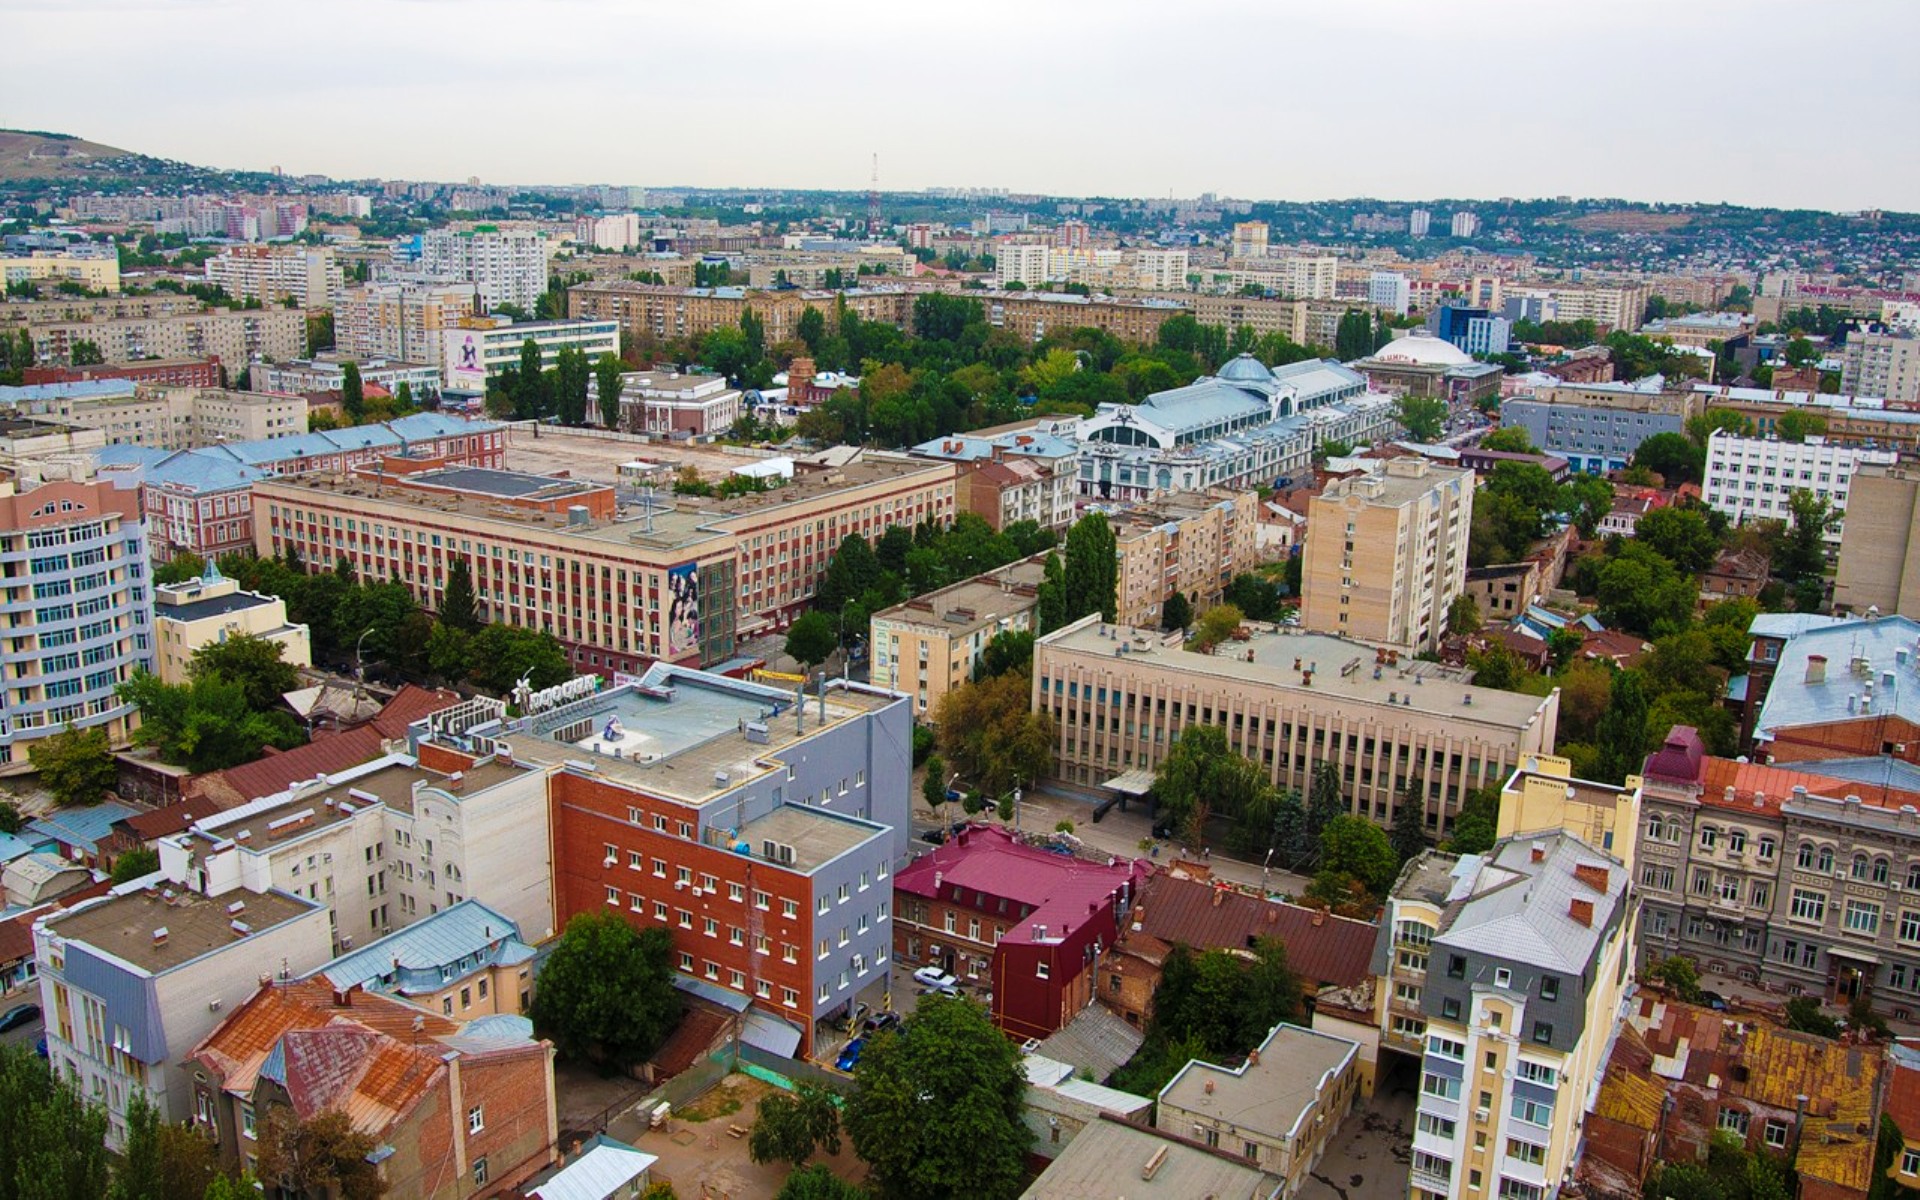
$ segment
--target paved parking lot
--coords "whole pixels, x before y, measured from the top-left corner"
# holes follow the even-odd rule
[[[1397,1066],[1379,1081],[1375,1094],[1362,1107],[1350,1114],[1331,1145],[1300,1190],[1298,1200],[1403,1200],[1407,1189],[1418,1072],[1417,1063],[1405,1056],[1387,1055]]]

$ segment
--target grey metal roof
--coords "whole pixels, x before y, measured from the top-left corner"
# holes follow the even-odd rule
[[[613,1139],[601,1133],[584,1146],[574,1160],[547,1180],[529,1189],[529,1194],[542,1200],[608,1200],[646,1174],[659,1158]]]
[[[1519,836],[1500,843],[1471,879],[1469,893],[1459,901],[1434,943],[1570,974],[1580,974],[1591,961],[1606,932],[1615,908],[1624,901],[1628,884],[1622,862],[1566,833]],[[1607,872],[1605,890],[1598,890],[1575,875],[1576,866],[1595,866]],[[1584,899],[1593,905],[1592,922],[1583,924],[1571,915],[1571,902]],[[1536,846],[1545,853],[1538,863],[1531,858]]]
[[[520,939],[514,921],[470,898],[414,924],[336,958],[308,975],[324,975],[332,986],[343,989],[359,986],[378,991],[438,990],[448,980],[441,972],[451,970],[455,979],[510,954],[513,961],[523,961],[532,952]]]
[[[182,604],[156,606],[155,615],[156,620],[196,621],[278,602],[275,598],[244,591],[238,591],[224,595],[197,600]]]
[[[1920,792],[1920,766],[1886,755],[1824,760],[1796,761],[1791,766],[1795,770],[1832,779],[1878,785],[1894,789]]]
[[[1090,1197],[1124,1196],[1131,1200],[1193,1200],[1202,1196],[1222,1200],[1265,1200],[1279,1194],[1285,1182],[1246,1162],[1155,1130],[1104,1118],[1087,1124],[1022,1195],[1022,1200],[1086,1200]],[[1149,1178],[1143,1177],[1143,1167],[1163,1149],[1167,1152]]]
[[[1874,619],[1844,620],[1805,630],[1786,641],[1756,724],[1756,736],[1770,741],[1774,730],[1891,714],[1920,721],[1920,622],[1899,615]],[[1812,655],[1826,656],[1824,679],[1814,683],[1807,682],[1807,663]],[[1871,705],[1862,704],[1871,690]]]

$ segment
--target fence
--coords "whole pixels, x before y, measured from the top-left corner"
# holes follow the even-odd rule
[[[740,1043],[737,1048],[742,1071],[789,1090],[799,1081],[843,1091],[850,1083],[847,1076],[806,1061],[784,1058],[746,1043]]]

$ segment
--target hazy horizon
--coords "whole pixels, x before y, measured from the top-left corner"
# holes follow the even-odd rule
[[[1828,210],[1920,210],[1920,171],[1900,136],[1920,115],[1920,78],[1903,56],[1920,32],[1920,4],[1857,0],[1812,10],[1780,0],[1624,0],[1575,12],[1497,0],[1440,10],[1408,0],[1353,0],[1341,5],[1193,3],[1177,14],[1134,0],[1092,7],[983,1],[964,16],[827,1],[804,13],[758,0],[651,11],[613,0],[343,0],[323,10],[225,0],[0,0],[17,52],[0,97],[0,126],[62,132],[141,153],[223,169],[481,183],[864,191],[877,151],[883,192],[978,186],[1056,197],[1222,197],[1293,202],[1582,198]],[[86,49],[86,76],[113,84],[75,87],[74,46]]]

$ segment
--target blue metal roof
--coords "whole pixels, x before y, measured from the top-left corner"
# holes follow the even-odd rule
[[[1920,766],[1886,755],[1826,760],[1798,761],[1791,764],[1793,769],[1833,779],[1876,785],[1907,791],[1920,791]]]
[[[1165,429],[1177,433],[1264,418],[1268,411],[1268,405],[1232,384],[1208,377],[1185,387],[1153,394],[1137,407],[1143,410],[1142,416]]]
[[[65,845],[78,847],[91,855],[97,848],[97,843],[107,837],[114,823],[135,814],[135,810],[115,802],[104,801],[92,806],[64,808],[30,822],[25,827],[25,832],[36,841],[51,839]]]
[[[0,865],[33,852],[33,843],[15,835],[0,833]]]
[[[148,483],[181,486],[197,492],[223,490],[246,487],[256,480],[267,477],[265,472],[233,460],[230,456],[205,450],[189,450],[174,453],[147,467],[144,477]]]
[[[130,379],[100,379],[22,386],[0,387],[0,403],[14,404],[40,402],[63,399],[78,399],[133,394],[137,385]]]
[[[470,898],[414,924],[343,955],[317,969],[313,975],[324,975],[332,986],[343,989],[357,986],[380,992],[436,991],[448,982],[506,958],[510,962],[526,961],[533,951],[520,941],[517,927],[509,918]]]

